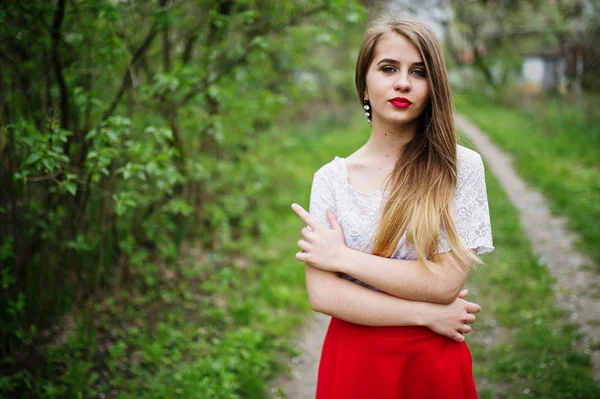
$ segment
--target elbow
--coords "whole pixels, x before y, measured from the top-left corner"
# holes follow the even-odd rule
[[[456,300],[457,296],[456,297],[452,291],[452,293],[448,291],[446,292],[431,293],[425,297],[408,298],[408,299],[421,301],[438,304],[443,305],[448,305],[452,303]]]
[[[446,295],[441,296],[439,304],[449,305],[451,304],[457,299],[457,295],[454,295],[453,291],[450,295],[446,294]]]
[[[428,298],[425,299],[426,302],[434,303],[444,305],[448,305],[453,303],[457,298],[460,291],[460,286],[457,290],[452,287],[448,287],[446,283],[446,285],[442,286],[437,290],[429,292]]]
[[[311,309],[315,312],[320,313],[327,315],[332,316],[332,310],[331,303],[330,299],[326,298],[322,295],[314,293],[311,295],[310,293],[308,296]]]
[[[319,313],[323,313],[328,314],[328,306],[331,302],[331,298],[327,294],[327,289],[320,284],[314,284],[310,285],[307,285],[307,291],[309,303],[312,310]]]
[[[306,286],[308,299],[311,307],[315,312],[326,313],[331,303],[331,297],[330,293],[334,291],[332,285],[337,277],[333,275],[333,273],[322,271],[307,265],[306,268]]]
[[[440,285],[439,288],[434,289],[432,286],[428,291],[423,291],[410,296],[403,296],[395,295],[402,298],[415,301],[419,301],[443,305],[448,305],[453,303],[457,298],[458,293],[446,286]]]
[[[321,300],[319,295],[316,289],[315,288],[317,287],[312,287],[307,284],[307,294],[310,306],[314,311],[320,312],[321,305],[323,301]]]
[[[318,284],[307,282],[306,286],[307,290],[307,294],[310,306],[313,311],[323,313],[323,305],[326,301],[323,299],[323,295],[320,291]]]
[[[313,311],[321,313],[324,313],[324,309],[322,305],[323,301],[319,299],[317,295],[309,295],[309,302],[311,307]]]
[[[443,302],[439,302],[448,305],[452,303],[457,299],[459,295],[463,285],[461,284],[446,290],[446,292],[445,292],[441,295]]]

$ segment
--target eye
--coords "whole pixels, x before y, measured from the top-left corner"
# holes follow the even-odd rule
[[[381,68],[381,70],[385,73],[389,73],[394,72],[397,70],[393,67],[388,65]]]
[[[426,76],[426,72],[424,70],[420,69],[416,69],[411,72],[417,73],[418,76],[424,77]]]

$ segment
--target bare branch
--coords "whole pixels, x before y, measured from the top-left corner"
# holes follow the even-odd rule
[[[62,65],[59,52],[59,46],[61,39],[61,29],[64,18],[66,0],[58,0],[58,4],[55,11],[53,23],[51,31],[52,44],[51,45],[51,56],[57,81],[59,86],[60,98],[60,108],[61,110],[60,119],[61,128],[68,129],[69,113],[69,105],[68,92],[62,69]]]
[[[210,75],[189,91],[184,97],[179,105],[184,105],[197,95],[218,81],[237,66],[246,62],[255,45],[249,40],[244,47],[242,53],[238,57],[231,59],[227,59],[224,51],[215,63],[216,65],[224,64],[228,65],[227,70],[222,70],[218,72],[211,77]],[[252,36],[265,36],[282,32],[288,27],[296,25],[304,19],[316,14],[326,9],[326,5],[321,5],[290,18],[287,22],[280,25],[270,25],[266,24],[257,28],[252,31]]]
[[[119,103],[125,91],[128,87],[131,81],[132,81],[130,75],[132,67],[139,61],[141,57],[148,48],[156,36],[158,31],[154,25],[148,34],[129,62],[124,72],[121,85],[111,104],[102,116],[101,123],[111,116]]]

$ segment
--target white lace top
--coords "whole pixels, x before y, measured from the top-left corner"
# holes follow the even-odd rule
[[[310,198],[309,213],[325,226],[331,228],[326,216],[326,209],[331,208],[343,228],[346,244],[350,248],[370,253],[373,247],[375,236],[385,201],[389,195],[389,191],[361,192],[349,184],[345,159],[336,156],[333,160],[323,166],[314,174]],[[477,249],[477,255],[494,251],[485,181],[484,167],[480,154],[461,145],[457,145],[457,159],[458,179],[452,202],[452,214],[456,229],[463,244],[468,248]],[[413,245],[405,247],[405,233],[400,240],[392,257],[397,259],[416,260],[416,252]],[[450,247],[445,230],[441,228],[438,252],[449,252]],[[342,273],[342,277],[378,291],[380,290]]]

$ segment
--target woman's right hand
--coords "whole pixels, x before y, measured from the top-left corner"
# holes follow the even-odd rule
[[[478,304],[469,302],[464,299],[469,291],[465,289],[460,292],[458,297],[453,303],[446,305],[436,304],[432,304],[432,310],[425,321],[425,326],[437,333],[459,342],[463,342],[465,338],[463,334],[471,333],[471,325],[476,319],[474,313],[480,312],[481,308]]]

